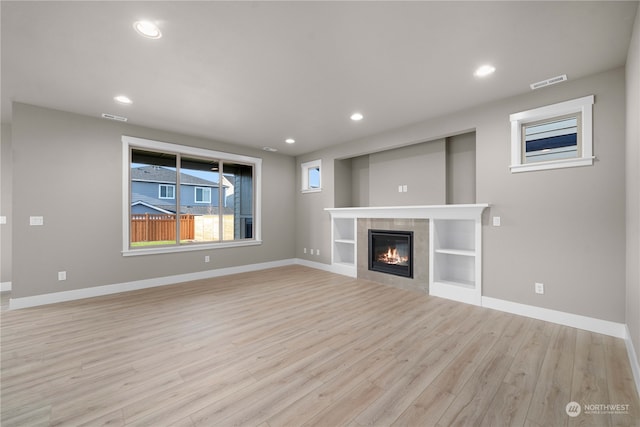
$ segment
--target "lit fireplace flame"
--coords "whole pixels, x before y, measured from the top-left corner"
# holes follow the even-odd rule
[[[382,262],[384,263],[397,265],[398,264],[405,264],[409,261],[407,256],[400,256],[396,248],[388,247],[387,252],[382,253],[378,258],[378,262]]]

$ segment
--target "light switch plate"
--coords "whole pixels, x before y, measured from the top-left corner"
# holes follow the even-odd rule
[[[7,223],[7,219],[6,216],[0,216],[0,224],[5,224]]]
[[[493,226],[497,226],[495,227],[501,226],[501,217],[497,216],[494,216],[493,219]]]

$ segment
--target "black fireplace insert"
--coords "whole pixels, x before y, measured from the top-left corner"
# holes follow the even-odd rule
[[[407,231],[375,230],[371,229],[368,232],[369,270],[381,272],[400,276],[404,277],[413,278],[413,231]]]

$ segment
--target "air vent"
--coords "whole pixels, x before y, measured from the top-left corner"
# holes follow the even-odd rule
[[[534,90],[551,85],[562,82],[567,80],[567,76],[565,75],[561,75],[559,76],[553,77],[539,82],[530,84],[531,89]]]
[[[272,152],[276,152],[279,151],[275,148],[270,147],[267,146],[263,147],[264,152],[265,151]]]
[[[101,115],[103,118],[117,121],[126,122],[128,119],[125,117],[114,115],[106,113],[102,113],[102,115]]]

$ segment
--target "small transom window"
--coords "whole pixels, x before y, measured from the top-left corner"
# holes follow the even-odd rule
[[[321,160],[316,160],[301,164],[302,172],[302,192],[316,192],[321,191]]]
[[[516,172],[593,165],[592,130],[592,107],[594,100],[593,96],[581,98],[510,115],[512,134],[512,158],[511,171]]]

